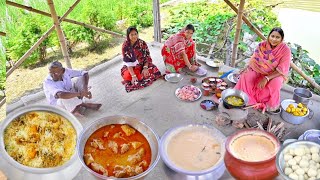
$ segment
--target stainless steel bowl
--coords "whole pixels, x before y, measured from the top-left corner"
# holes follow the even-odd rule
[[[286,174],[285,176],[284,169],[285,162],[284,157],[284,151],[288,148],[292,148],[297,147],[301,145],[304,145],[308,147],[316,146],[316,147],[320,148],[320,145],[316,143],[309,141],[294,141],[296,142],[292,142],[285,145],[281,148],[276,157],[276,166],[278,171],[282,177],[286,180],[292,180]]]
[[[228,106],[225,108],[241,108],[247,105],[249,101],[249,99],[248,95],[244,92],[240,90],[235,89],[233,88],[234,89],[228,88],[230,89],[227,89],[222,92],[222,96],[221,97],[224,104],[224,105]],[[242,98],[244,100],[244,104],[241,106],[236,106],[232,105],[227,102],[226,103],[226,98],[229,96],[236,96]]]
[[[145,176],[152,171],[158,162],[160,158],[159,151],[159,139],[157,134],[148,126],[144,123],[135,118],[124,116],[110,116],[108,117],[102,118],[97,120],[93,122],[83,130],[78,141],[77,149],[78,151],[78,159],[79,157],[81,163],[86,170],[95,176],[102,179],[106,179],[110,180],[115,179],[124,179],[128,180],[139,179]],[[102,127],[111,124],[127,124],[131,126],[137,130],[144,135],[145,138],[147,139],[151,149],[152,156],[150,165],[148,169],[142,173],[132,177],[124,178],[107,177],[97,173],[89,168],[85,163],[83,158],[84,154],[84,148],[88,138],[97,130]]]
[[[215,174],[214,178],[209,178],[212,179],[219,179],[219,176],[222,176],[225,170],[224,162],[225,148],[225,143],[226,137],[218,130],[213,127],[197,124],[187,124],[189,125],[184,125],[176,127],[174,127],[166,131],[164,135],[161,137],[160,144],[160,154],[161,158],[168,167],[174,171],[180,174],[184,175],[197,176],[197,177],[206,175],[211,174]],[[212,135],[220,144],[221,150],[221,156],[217,163],[213,166],[207,169],[199,171],[192,171],[184,169],[174,164],[170,159],[170,158],[167,153],[167,148],[170,141],[174,135],[182,131],[182,130],[186,130],[188,129],[195,129],[195,130],[199,129],[202,131],[206,131]]]
[[[23,165],[14,160],[10,155],[6,152],[4,142],[4,132],[7,126],[15,119],[24,114],[28,112],[37,111],[43,111],[52,112],[60,115],[66,118],[73,126],[76,131],[78,138],[83,128],[79,121],[70,113],[63,109],[57,107],[45,105],[34,105],[30,106],[26,106],[18,109],[7,115],[7,117],[1,122],[0,127],[0,154],[13,168],[8,169],[10,170],[9,178],[16,179],[41,179],[45,177],[45,179],[58,179],[65,178],[72,179],[78,173],[81,168],[81,164],[79,162],[77,158],[77,154],[76,147],[74,153],[70,159],[70,160],[61,166],[50,168],[35,168]]]
[[[310,117],[309,114],[310,112],[308,108],[308,112],[303,116],[294,116],[293,114],[286,112],[286,110],[290,103],[291,104],[295,104],[293,105],[297,106],[297,104],[294,100],[290,99],[286,99],[281,102],[281,112],[280,116],[287,122],[291,123],[292,124],[301,124],[305,122],[307,120],[312,118],[312,114]]]
[[[181,74],[177,73],[169,73],[171,74],[166,74],[165,76],[165,80],[172,83],[176,83],[180,82],[183,78],[183,76]]]

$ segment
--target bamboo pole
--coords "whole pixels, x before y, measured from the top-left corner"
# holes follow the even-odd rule
[[[0,104],[0,108],[4,105],[6,101],[6,97],[5,96],[2,100],[1,98]]]
[[[161,30],[160,13],[159,0],[153,0],[153,14],[154,30],[154,40],[157,42],[161,42]]]
[[[70,62],[70,58],[68,53],[66,40],[61,28],[59,20],[54,6],[53,0],[47,0],[48,5],[50,9],[51,14],[58,36],[60,42],[61,48],[66,64],[68,68],[72,68],[72,66]]]
[[[7,77],[12,74],[12,72],[22,64],[31,54],[48,36],[52,33],[55,27],[53,24],[53,26],[35,43],[21,58],[7,71],[6,76]],[[81,0],[77,0],[68,10],[59,20],[61,22],[73,9],[80,1]]]
[[[320,91],[320,86],[315,82],[313,78],[311,78],[308,76],[298,67],[292,62],[290,64],[291,68],[297,72],[299,74],[306,80],[314,87]],[[268,39],[258,30],[258,29],[254,27],[250,21],[244,16],[242,16],[242,18],[246,24],[250,27],[250,29],[254,31],[261,39],[266,40]],[[228,0],[224,0],[233,10],[237,12],[237,8]]]
[[[6,36],[6,33],[1,31],[0,32],[0,36]]]
[[[264,40],[266,40],[266,36],[265,38],[264,36],[251,22],[243,15],[242,14],[242,19],[248,26],[251,30],[255,32],[258,36]],[[238,10],[229,0],[228,0],[224,0],[237,14]]]
[[[115,32],[110,31],[102,28],[96,27],[95,26],[80,22],[66,18],[62,20],[70,23],[79,25],[96,30],[101,32],[106,33],[117,36],[121,37],[125,37],[126,36]],[[29,6],[22,5],[17,3],[6,0],[6,4],[9,5],[23,9],[27,10],[31,12],[37,13],[48,17],[51,17],[51,14],[46,12],[35,9]]]
[[[320,87],[319,84],[316,83],[315,80],[306,75],[304,72],[291,61],[290,64],[291,68],[297,72],[306,80],[314,87],[320,91]]]
[[[238,48],[238,44],[241,30],[242,23],[242,19],[243,9],[245,2],[245,0],[241,0],[240,3],[240,4],[237,15],[237,19],[236,30],[233,46],[232,52],[231,65],[233,68],[235,65],[235,61],[237,57]]]

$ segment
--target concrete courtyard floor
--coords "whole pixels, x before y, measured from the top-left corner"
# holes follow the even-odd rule
[[[87,110],[85,118],[78,118],[84,127],[89,123],[97,119],[108,116],[117,115],[123,115],[137,118],[144,122],[148,125],[161,137],[169,128],[183,124],[192,123],[199,123],[213,126],[220,130],[224,135],[228,136],[238,130],[230,125],[222,127],[217,126],[214,120],[219,113],[217,110],[213,111],[204,111],[200,106],[201,101],[207,99],[211,99],[211,97],[202,96],[199,100],[190,103],[181,101],[177,99],[174,93],[177,88],[190,83],[190,76],[185,75],[183,80],[178,83],[170,83],[163,80],[158,80],[152,85],[144,89],[127,93],[121,83],[120,70],[122,66],[122,57],[118,56],[110,61],[95,67],[89,71],[90,77],[90,86],[92,86],[93,101],[98,102],[103,104],[102,108],[98,111]],[[312,99],[313,104],[309,107],[315,112],[313,118],[300,125],[292,125],[287,123],[281,119],[280,115],[268,115],[275,121],[285,123],[285,126],[291,133],[284,138],[297,138],[305,131],[309,129],[320,129],[320,100],[319,96],[314,95]],[[43,91],[35,94],[23,97],[16,103],[7,105],[7,112],[9,113],[19,107],[36,104],[47,104]],[[152,180],[157,179],[161,180],[172,179],[174,173],[165,166],[161,159],[155,168],[146,178]],[[150,43],[149,47],[154,64],[159,68],[162,73],[165,69],[162,59],[160,45],[157,43]],[[289,86],[285,85],[281,91],[281,100],[285,99],[292,98],[293,94],[293,88]],[[80,172],[74,179],[81,180],[94,179],[83,167]],[[208,71],[207,76],[217,76],[217,69],[212,68],[202,64]],[[262,118],[266,116],[255,110],[250,109],[248,113],[255,113]],[[221,179],[232,179],[226,171]],[[203,78],[197,78],[196,86],[200,87],[200,83]],[[224,67],[226,71],[231,67]]]

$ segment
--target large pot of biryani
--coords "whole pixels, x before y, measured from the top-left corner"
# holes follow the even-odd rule
[[[82,131],[82,127],[79,121],[70,113],[60,108],[51,106],[38,105],[34,106],[27,106],[16,110],[7,116],[5,120],[0,123],[0,150],[1,156],[11,165],[8,165],[9,178],[16,179],[44,179],[52,179],[67,178],[72,179],[78,173],[81,168],[81,165],[77,158],[77,154],[76,147],[77,139]]]
[[[156,165],[160,158],[158,150],[159,148],[159,139],[155,132],[152,129],[142,122],[134,118],[123,116],[110,116],[92,122],[82,133],[79,139],[77,148],[79,153],[79,158],[85,169],[95,176],[102,179],[140,179],[149,173]]]

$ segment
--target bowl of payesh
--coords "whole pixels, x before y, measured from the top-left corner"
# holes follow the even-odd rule
[[[226,143],[226,152],[224,160],[226,167],[232,176],[237,179],[274,179],[278,174],[275,161],[276,155],[280,148],[280,144],[277,138],[272,134],[265,131],[260,130],[256,129],[244,129],[246,130],[241,130],[228,137]]]
[[[77,146],[79,158],[84,168],[93,175],[101,179],[138,179],[143,177],[153,170],[160,158],[158,150],[159,144],[158,137],[152,129],[144,123],[135,118],[123,116],[111,116],[99,119],[91,123],[82,133],[79,139],[78,148]]]
[[[9,163],[8,166],[11,166],[8,176],[13,179],[35,179],[40,179],[44,177],[57,179],[63,177],[72,178],[79,172],[81,165],[77,159],[76,143],[82,129],[82,126],[78,120],[70,113],[60,108],[50,106],[36,105],[34,106],[28,106],[18,109],[7,116],[5,120],[0,125],[0,151],[3,158]]]
[[[165,164],[171,169],[176,172],[181,174],[193,176],[199,176],[213,173],[217,179],[222,176],[225,170],[223,159],[225,153],[224,142],[226,138],[221,132],[213,127],[203,125],[195,124],[189,124],[176,127],[170,129],[165,132],[160,141],[160,155]]]

